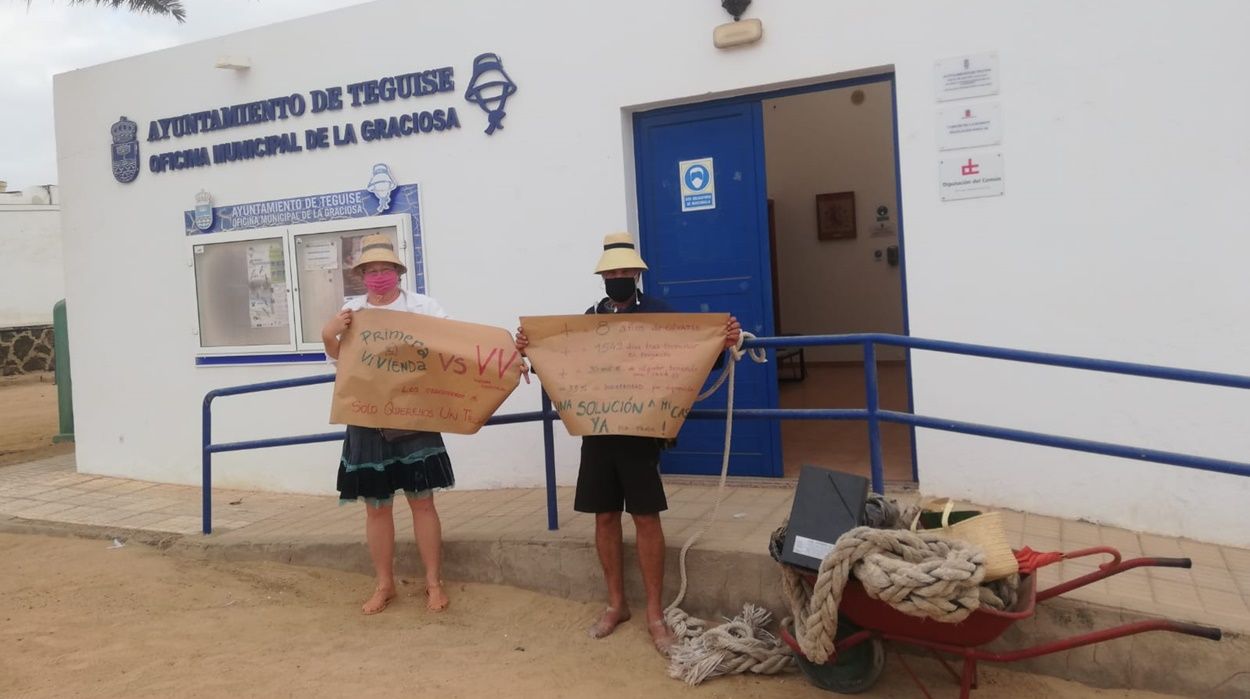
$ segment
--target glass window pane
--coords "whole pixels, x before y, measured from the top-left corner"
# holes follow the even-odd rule
[[[321,328],[342,306],[347,298],[366,294],[362,278],[349,270],[359,256],[362,239],[369,235],[386,234],[399,252],[396,227],[389,227],[294,235],[299,279],[299,295],[302,335],[301,342],[321,343]],[[406,289],[412,289],[406,277],[400,284]]]
[[[290,345],[289,291],[283,237],[254,240],[196,245],[193,250],[199,318],[201,347],[257,346],[262,345]]]

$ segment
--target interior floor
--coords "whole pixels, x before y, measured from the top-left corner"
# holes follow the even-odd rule
[[[809,464],[870,476],[870,456],[866,422],[861,421],[791,420],[781,422],[783,474],[787,478],[797,478],[802,465]],[[838,364],[818,365],[808,364],[806,378],[801,381],[784,381],[779,384],[779,402],[781,408],[865,408],[866,401],[862,364]],[[911,430],[904,425],[881,423],[881,431],[884,470],[886,481],[912,482]],[[903,362],[880,362],[878,370],[880,408],[901,411],[908,411],[906,368]]]

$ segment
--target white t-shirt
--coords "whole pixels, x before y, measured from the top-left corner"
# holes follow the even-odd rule
[[[380,306],[368,303],[366,295],[358,296],[347,299],[341,310],[357,311],[367,308],[404,311],[428,315],[444,319],[449,317],[440,304],[431,297],[401,289],[398,297],[392,303]]]
[[[431,297],[401,289],[400,294],[394,301],[386,305],[376,305],[368,303],[366,295],[348,298],[341,310],[350,310],[354,312],[367,308],[412,312],[442,318],[448,318],[448,315],[438,302]],[[326,359],[331,364],[336,364],[336,360],[327,354]]]

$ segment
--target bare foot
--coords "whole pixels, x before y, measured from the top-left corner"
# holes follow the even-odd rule
[[[591,638],[598,639],[610,635],[619,624],[629,620],[631,617],[629,609],[626,607],[617,608],[611,607],[607,607],[598,621],[588,629],[588,633]]]
[[[371,615],[379,613],[387,608],[390,602],[397,596],[394,588],[384,588],[378,587],[373,594],[362,606],[362,612],[366,615]]]
[[[662,619],[657,619],[649,622],[648,627],[652,637],[655,648],[663,656],[668,657],[670,652],[676,641],[676,639],[673,633]]]
[[[427,583],[426,594],[426,602],[427,610],[434,613],[440,613],[448,608],[450,601],[443,589],[442,583],[431,585]]]

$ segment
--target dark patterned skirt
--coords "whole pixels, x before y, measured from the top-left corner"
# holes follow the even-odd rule
[[[441,434],[434,432],[417,432],[395,441],[387,441],[378,429],[348,425],[346,431],[337,479],[341,503],[362,499],[375,507],[389,504],[397,491],[403,491],[410,497],[432,490],[454,487],[454,474]]]

